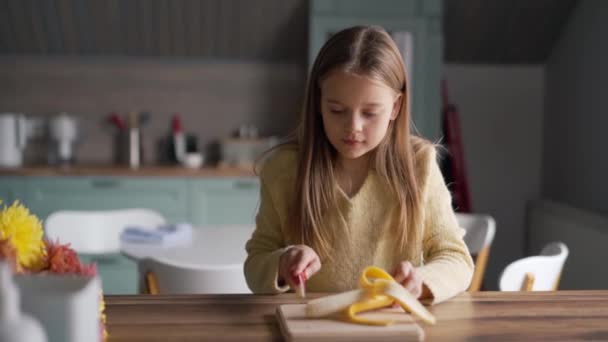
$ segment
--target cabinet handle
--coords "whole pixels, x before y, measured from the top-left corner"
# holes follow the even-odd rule
[[[233,187],[237,189],[247,189],[247,190],[251,189],[255,189],[256,185],[256,182],[254,181],[236,181],[234,182],[233,183]]]
[[[95,256],[91,258],[91,261],[100,265],[107,265],[116,264],[120,262],[120,256],[113,255],[110,255],[106,256]]]
[[[120,182],[116,180],[106,179],[102,179],[98,180],[93,180],[91,183],[93,187],[98,188],[115,188],[120,186]]]

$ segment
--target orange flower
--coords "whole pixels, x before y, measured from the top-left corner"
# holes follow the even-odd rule
[[[81,264],[81,267],[79,273],[80,275],[85,276],[93,277],[93,276],[97,275],[97,268],[95,263],[90,263],[92,264]]]
[[[48,266],[47,271],[54,273],[61,274],[69,273],[70,274],[80,274],[81,263],[76,252],[68,246],[70,244],[61,244],[58,242],[53,242],[45,240]]]

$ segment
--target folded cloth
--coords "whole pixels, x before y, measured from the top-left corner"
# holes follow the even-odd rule
[[[121,234],[120,239],[124,242],[143,243],[160,244],[164,245],[171,244],[175,244],[192,241],[192,225],[188,223],[179,223],[177,224],[161,225],[155,229],[133,226],[126,227]]]

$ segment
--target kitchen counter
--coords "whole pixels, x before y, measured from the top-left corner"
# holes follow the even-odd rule
[[[608,340],[608,290],[594,291],[516,292],[488,292],[464,293],[448,301],[428,308],[438,318],[435,325],[420,324],[428,341],[503,340],[529,341],[548,340],[554,341],[593,340]],[[290,294],[272,296],[254,295],[227,295],[163,295],[105,296],[109,341],[156,341],[191,340],[195,341],[210,340],[235,341],[282,341],[281,335],[275,314],[276,307],[281,304],[306,302]],[[311,297],[320,296],[313,293]]]
[[[0,170],[0,199],[7,203],[18,200],[24,203],[43,221],[54,212],[62,210],[111,210],[129,208],[146,208],[157,211],[165,217],[168,222],[190,222],[195,225],[224,224],[248,224],[253,222],[259,198],[259,180],[251,169],[223,167],[211,167],[196,169],[190,169],[173,166],[147,166],[134,170],[127,167],[104,165],[83,165],[63,168],[41,166]]]
[[[204,167],[196,169],[190,169],[185,167],[157,165],[143,166],[137,169],[132,169],[126,166],[108,165],[82,165],[59,167],[40,165],[42,166],[32,166],[17,168],[0,169],[0,177],[5,176],[64,176],[68,177],[81,176],[118,176],[147,177],[249,177],[256,176],[251,168],[225,166],[217,167]]]

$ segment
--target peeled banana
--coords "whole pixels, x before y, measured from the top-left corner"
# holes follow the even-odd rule
[[[406,311],[419,318],[423,321],[433,325],[436,321],[435,317],[407,290],[393,279],[387,272],[380,268],[373,266],[369,266],[363,270],[359,282],[359,289],[349,291],[316,299],[309,302],[306,307],[306,312],[308,317],[323,317],[343,311],[346,313],[348,320],[354,323],[370,325],[389,325],[395,322],[389,320],[371,320],[363,318],[357,315],[358,313],[390,306],[397,303]]]

